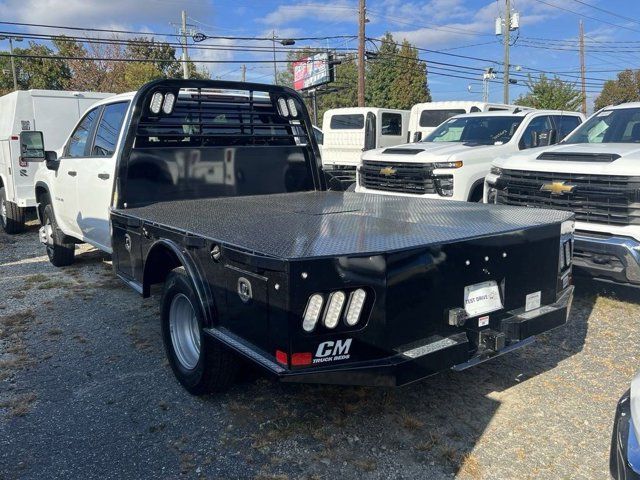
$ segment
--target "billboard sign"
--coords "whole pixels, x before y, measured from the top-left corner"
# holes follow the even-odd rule
[[[328,53],[319,53],[293,62],[294,78],[294,88],[297,90],[303,90],[318,86],[333,81],[333,70],[330,65],[330,57]]]

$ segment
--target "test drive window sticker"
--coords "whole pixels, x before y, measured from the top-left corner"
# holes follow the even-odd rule
[[[318,363],[331,362],[341,360],[346,360],[350,358],[350,349],[352,342],[352,337],[344,340],[328,341],[319,344],[312,363]]]

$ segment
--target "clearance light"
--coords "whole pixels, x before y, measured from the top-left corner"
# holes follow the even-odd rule
[[[326,328],[332,329],[336,327],[339,321],[346,298],[344,292],[340,291],[336,291],[331,294],[328,303],[327,309],[324,318],[324,324]]]
[[[286,352],[280,350],[276,350],[276,355],[275,355],[277,362],[284,365],[288,365],[288,356]]]
[[[161,92],[157,92],[153,94],[150,105],[150,109],[152,113],[157,114],[160,112],[161,107],[163,100],[163,95]]]
[[[163,112],[168,115],[172,113],[175,103],[176,97],[174,93],[167,93],[165,96],[164,101],[162,107]]]
[[[304,352],[302,353],[293,353],[291,357],[291,366],[311,365],[313,356],[311,352]]]
[[[324,299],[322,295],[318,294],[314,294],[309,298],[303,318],[303,329],[308,332],[313,331],[318,321],[324,303]]]
[[[358,323],[366,298],[366,293],[364,289],[358,289],[350,295],[349,306],[348,304],[345,320],[348,326],[354,326]]]
[[[289,115],[289,111],[287,107],[287,103],[285,99],[286,98],[281,97],[279,98],[278,99],[278,107],[280,115],[284,117],[288,117]]]
[[[298,116],[298,112],[296,107],[295,102],[292,98],[289,98],[287,101],[288,108],[290,113],[292,117],[296,117]]]

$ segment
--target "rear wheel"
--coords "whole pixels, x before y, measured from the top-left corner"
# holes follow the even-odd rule
[[[6,199],[6,191],[3,186],[0,190],[0,224],[5,232],[9,234],[14,234],[22,232],[25,226],[25,209],[18,207],[15,203],[11,202]]]
[[[61,267],[70,265],[74,262],[75,244],[63,242],[64,235],[57,226],[52,206],[49,204],[44,207],[42,221],[43,225],[40,229],[40,240],[45,245],[50,262],[57,267]]]
[[[167,278],[161,304],[161,317],[163,342],[170,365],[175,375],[184,388],[192,394],[199,395],[227,389],[234,381],[239,365],[239,359],[220,344],[207,336],[203,330],[203,316],[196,292],[184,269],[180,268],[170,273]]]

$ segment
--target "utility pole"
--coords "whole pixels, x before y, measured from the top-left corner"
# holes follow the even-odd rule
[[[503,37],[504,45],[503,90],[503,103],[509,104],[509,79],[510,57],[510,41],[511,19],[511,0],[506,0],[506,10],[505,15]]]
[[[365,107],[365,37],[366,9],[365,0],[359,0],[359,22],[358,45],[358,107]]]
[[[188,65],[187,40],[187,28],[186,19],[187,17],[185,9],[181,11],[182,16],[181,31],[183,42],[183,50],[182,54],[183,66],[183,78],[188,80],[189,76]]]
[[[242,82],[246,82],[246,66],[244,63],[241,68],[242,76]]]
[[[582,112],[585,116],[587,112],[586,85],[586,72],[585,59],[584,36],[583,22],[581,19],[579,22],[579,33],[580,57],[581,79],[582,106]]]
[[[277,74],[277,70],[276,49],[276,41],[275,30],[272,31],[273,52],[273,60],[274,80],[274,84],[277,85],[278,83]]]

